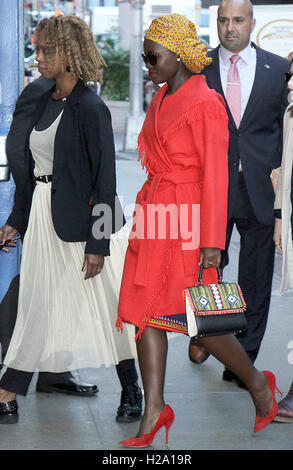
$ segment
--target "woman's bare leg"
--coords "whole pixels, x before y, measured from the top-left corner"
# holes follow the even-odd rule
[[[139,364],[143,383],[145,400],[145,408],[140,427],[137,437],[150,432],[155,424],[165,404],[164,399],[164,386],[168,345],[167,336],[165,331],[150,327],[146,327],[141,336],[137,341],[137,348]],[[201,339],[198,342],[204,347],[221,362],[235,373],[245,384],[252,397],[256,410],[257,415],[261,417],[266,416],[272,407],[273,403],[272,395],[268,386],[264,375],[255,368],[246,353],[237,339],[234,335],[224,335],[220,336]]]
[[[273,404],[273,400],[271,392],[267,384],[265,376],[256,369],[238,340],[233,334],[206,338],[202,338],[197,341],[205,348],[216,358],[239,377],[246,386],[253,400],[256,410],[256,414],[261,417],[267,416]]]
[[[150,327],[146,327],[143,332],[140,339],[137,340],[137,346],[138,358],[143,385],[144,391],[145,407],[139,431],[137,437],[150,432],[154,426],[161,412],[165,405],[164,398],[164,386],[168,343],[166,331]]]

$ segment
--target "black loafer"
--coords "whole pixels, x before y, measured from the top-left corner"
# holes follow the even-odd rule
[[[18,407],[17,402],[18,401],[14,400],[9,402],[3,403],[5,402],[0,402],[0,424],[14,424],[18,422]]]
[[[39,384],[38,382],[36,388],[37,392],[46,393],[53,393],[55,392],[88,397],[90,396],[94,396],[99,390],[97,386],[93,384],[88,384],[80,382],[74,378],[69,378],[66,382],[62,382],[53,384]]]
[[[139,386],[134,385],[130,385],[123,388],[121,394],[121,400],[119,408],[117,409],[116,422],[122,422],[127,423],[135,421],[141,418],[142,408],[142,392]]]
[[[238,387],[245,389],[247,389],[246,385],[240,380],[238,376],[231,371],[227,369],[224,369],[222,377],[223,380],[229,382],[235,382]]]

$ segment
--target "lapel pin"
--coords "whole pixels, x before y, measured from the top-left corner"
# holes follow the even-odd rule
[[[265,64],[264,66],[266,69],[270,69],[271,67],[269,65]]]

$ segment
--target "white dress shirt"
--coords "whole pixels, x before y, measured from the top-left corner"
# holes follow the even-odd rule
[[[256,50],[250,44],[238,54],[241,57],[237,63],[241,85],[241,119],[243,115],[248,102],[249,97],[251,92],[254,80],[256,67]],[[227,82],[228,72],[231,64],[230,57],[235,54],[229,51],[220,44],[219,53],[219,60],[220,74],[223,91],[226,97]]]

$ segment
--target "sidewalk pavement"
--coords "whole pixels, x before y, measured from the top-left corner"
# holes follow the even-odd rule
[[[211,356],[204,364],[198,366],[190,362],[187,354],[189,339],[183,335],[171,333],[169,337],[169,348],[165,387],[165,399],[172,407],[175,413],[175,420],[169,434],[169,446],[165,446],[164,428],[156,435],[151,450],[293,450],[293,424],[273,423],[257,434],[253,433],[255,413],[253,404],[248,392],[221,380],[223,366]],[[58,394],[41,394],[35,392],[35,377],[26,398],[18,397],[20,413],[19,423],[15,425],[0,425],[0,449],[77,450],[119,450],[119,441],[136,434],[138,423],[124,424],[117,424],[115,420],[116,410],[120,401],[120,387],[114,366],[106,368],[79,371],[83,381],[97,383],[100,390],[96,397],[81,398]],[[292,313],[293,293],[279,294],[281,257],[277,253],[270,313],[266,333],[256,365],[261,370],[271,370],[276,374],[278,387],[286,394],[293,378],[293,322]],[[121,137],[115,135],[115,141],[117,152],[117,170],[118,194],[123,197],[123,207],[135,201],[136,194],[146,177],[137,161],[137,152],[126,153],[121,151]],[[230,249],[230,264],[225,270],[224,276],[226,281],[235,281],[237,277],[237,258],[239,247],[239,235],[234,231]],[[291,364],[288,363],[291,350]]]

